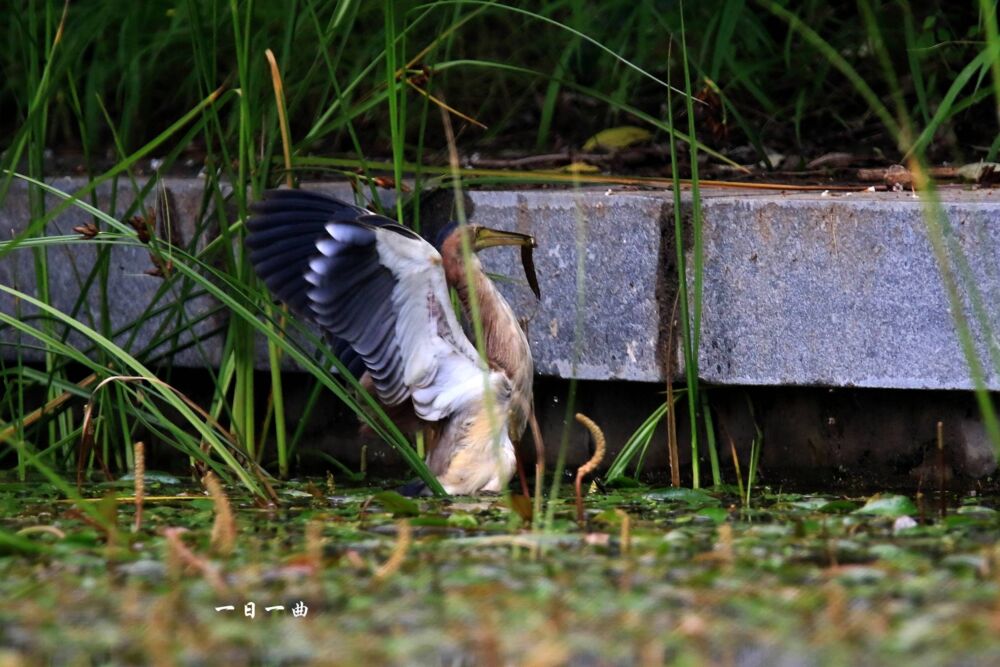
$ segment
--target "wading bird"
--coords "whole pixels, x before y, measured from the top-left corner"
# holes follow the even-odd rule
[[[519,442],[532,411],[533,362],[525,336],[510,307],[483,270],[475,254],[470,255],[471,291],[462,251],[463,232],[473,252],[499,245],[535,246],[533,237],[471,225],[448,224],[437,237],[437,249],[413,231],[387,218],[320,193],[285,189],[266,191],[263,199],[253,204],[247,239],[252,264],[271,292],[299,316],[318,325],[345,366],[396,415],[410,410],[436,434],[428,443],[427,464],[449,494],[470,494],[502,491],[514,473]],[[488,366],[484,365],[458,321],[449,299],[449,287],[454,287],[467,314],[471,308],[470,291],[476,292]],[[526,262],[530,285],[538,293],[531,263]]]

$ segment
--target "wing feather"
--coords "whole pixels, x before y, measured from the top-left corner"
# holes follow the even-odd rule
[[[273,293],[323,329],[334,342],[335,353],[369,372],[379,399],[390,407],[411,398],[417,416],[429,421],[442,420],[473,401],[480,401],[484,390],[481,361],[458,322],[451,305],[440,253],[416,233],[383,217],[323,195],[294,190],[267,191],[264,201],[254,204],[248,241],[254,266]]]
[[[352,221],[363,217],[372,226],[395,225],[394,221],[359,207],[321,193],[291,189],[265,191],[264,198],[251,204],[252,215],[247,222],[248,233],[246,243],[251,252],[250,259],[257,273],[274,295],[300,317],[314,321],[307,292],[311,287],[306,281],[310,261],[317,256],[316,242],[326,235],[326,225],[341,220]],[[348,343],[327,334],[328,339],[335,354],[354,376],[360,376],[365,370],[364,362]]]

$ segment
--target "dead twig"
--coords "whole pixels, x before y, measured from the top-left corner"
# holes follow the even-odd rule
[[[379,582],[384,581],[397,572],[401,567],[405,559],[407,553],[412,543],[412,528],[408,520],[402,520],[397,523],[398,534],[397,541],[389,557],[385,563],[377,569],[374,575],[374,581]]]
[[[27,414],[19,422],[0,430],[0,444],[4,443],[16,434],[19,428],[24,429],[32,425],[40,419],[46,414],[51,412],[73,397],[73,394],[69,392],[64,392],[47,402],[42,406]],[[75,385],[82,390],[86,388],[95,382],[97,378],[96,374],[91,374]]]
[[[105,378],[94,389],[85,409],[78,457],[77,476],[77,487],[82,488],[84,463],[93,443],[94,430],[93,415],[96,394],[107,385],[113,382],[119,382],[127,384],[147,382],[155,386],[168,390],[196,413],[230,445],[234,456],[243,459],[262,485],[270,501],[277,502],[277,495],[260,466],[239,447],[234,435],[226,429],[211,415],[191,399],[171,385],[155,377],[133,376],[123,376],[117,375]],[[92,375],[78,385],[84,387],[97,377]],[[99,458],[106,476],[110,479],[114,477]],[[0,443],[4,434],[0,431]]]
[[[271,49],[265,49],[265,56],[269,65],[279,121],[279,128],[281,133],[283,154],[286,173],[286,185],[290,188],[294,186],[290,146],[289,126],[286,113],[283,82],[275,56]]]
[[[237,528],[230,504],[219,480],[212,472],[208,472],[202,480],[213,501],[215,516],[210,538],[213,551],[217,554],[224,556],[230,554],[235,546],[237,534]]]
[[[182,535],[189,531],[182,527],[170,527],[165,529],[163,533],[168,546],[167,559],[167,570],[171,577],[178,580],[182,573],[182,567],[187,566],[199,572],[219,595],[223,595],[228,592],[228,588],[217,567],[205,559],[200,557],[190,550],[183,541]]]
[[[134,493],[135,515],[132,532],[137,533],[141,528],[143,512],[143,505],[145,493],[144,477],[145,473],[145,447],[143,442],[140,441],[134,444]]]
[[[630,553],[631,539],[631,518],[629,514],[620,508],[616,508],[615,513],[621,519],[620,538],[620,547],[622,555]]]
[[[540,428],[535,413],[533,405],[529,417],[529,424],[534,442],[535,446],[536,459],[535,472],[535,488],[534,515],[540,515],[541,507],[541,495],[544,482],[545,466],[545,449]]]
[[[582,526],[584,522],[584,513],[582,491],[582,481],[584,477],[594,471],[603,459],[606,448],[606,441],[603,433],[596,423],[581,413],[577,413],[574,418],[588,429],[595,441],[595,450],[592,458],[578,468],[575,483],[577,518],[578,523]]]
[[[517,169],[564,166],[578,162],[583,162],[604,168],[608,168],[618,165],[636,164],[653,161],[667,163],[669,155],[668,146],[661,144],[623,148],[608,152],[590,152],[566,150],[560,152],[525,156],[514,158],[489,158],[474,156],[467,158],[465,162],[469,166],[476,168],[501,169]]]
[[[312,572],[317,573],[322,569],[323,559],[323,523],[319,521],[309,521],[306,526],[304,538],[305,538],[305,555]]]
[[[677,435],[676,408],[676,399],[674,391],[675,356],[673,343],[675,338],[677,312],[680,293],[679,289],[674,301],[667,338],[667,380],[666,384],[668,456],[671,476],[671,486],[680,488],[680,470],[679,451]]]
[[[44,533],[52,535],[59,539],[65,539],[66,536],[64,532],[58,528],[52,525],[37,525],[33,526],[29,526],[18,530],[15,534],[20,536],[40,533]]]
[[[942,518],[946,515],[947,501],[946,495],[947,481],[944,446],[944,430],[943,421],[938,421],[936,425],[937,463],[938,472],[940,515]]]

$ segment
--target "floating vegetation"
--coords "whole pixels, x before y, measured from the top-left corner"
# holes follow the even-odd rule
[[[71,502],[55,503],[61,492],[41,482],[0,482],[0,647],[0,658],[18,663],[183,664],[213,662],[297,663],[318,660],[404,664],[466,661],[491,664],[630,663],[638,662],[848,664],[914,660],[919,664],[988,663],[1000,658],[995,632],[1000,619],[1000,551],[996,550],[1000,497],[949,497],[945,513],[938,498],[881,494],[875,497],[781,493],[758,488],[753,508],[745,507],[736,489],[707,490],[628,488],[588,494],[583,526],[577,526],[575,493],[558,498],[551,530],[532,529],[502,497],[409,500],[371,488],[346,488],[320,479],[289,482],[276,489],[282,504],[260,507],[244,489],[208,477],[202,486],[165,485],[147,473],[142,525],[133,533],[135,506],[123,497],[99,501],[118,531],[103,531]],[[87,499],[107,493],[105,486],[83,489]]]

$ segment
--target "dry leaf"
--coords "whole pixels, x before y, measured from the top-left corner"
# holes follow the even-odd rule
[[[526,522],[531,522],[533,511],[531,499],[521,494],[512,494],[509,498],[509,505],[514,512],[519,515],[522,520]]]
[[[1000,164],[987,162],[978,162],[964,165],[958,169],[958,174],[961,179],[967,182],[984,184],[997,182],[997,174],[1000,173]]]
[[[559,171],[567,173],[594,173],[599,172],[599,167],[580,161],[575,161],[561,168]]]
[[[644,128],[632,126],[621,126],[604,130],[591,137],[583,146],[583,151],[592,151],[598,149],[617,150],[650,140],[653,134]]]

